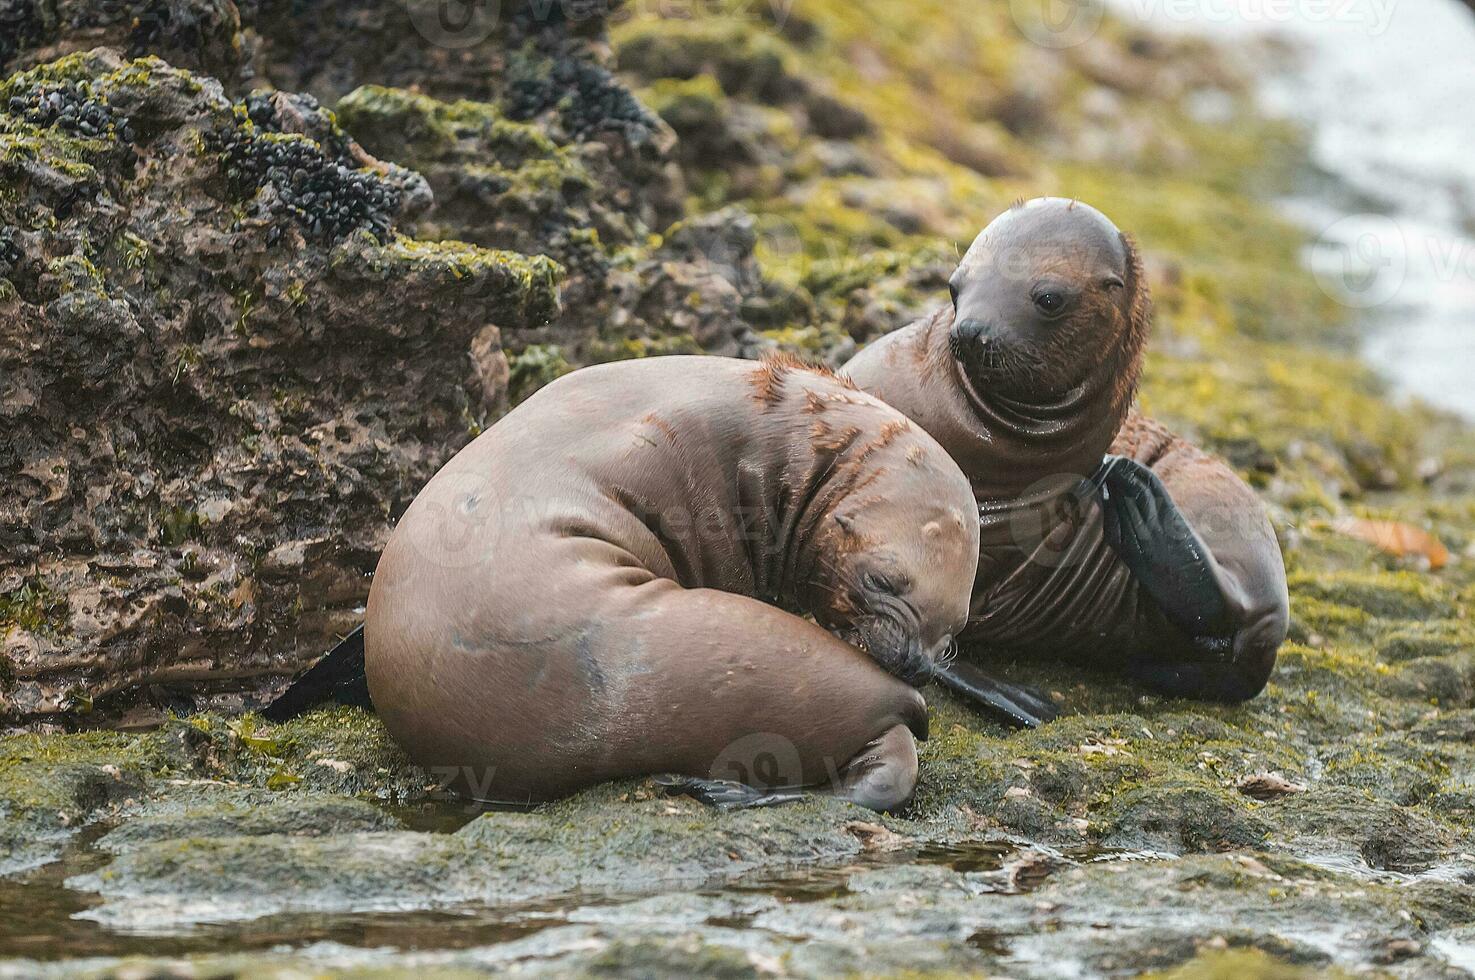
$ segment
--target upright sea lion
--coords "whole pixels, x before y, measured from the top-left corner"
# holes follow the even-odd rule
[[[763,803],[798,787],[822,787],[874,809],[891,808],[910,796],[918,773],[914,736],[926,738],[926,705],[917,690],[966,622],[978,550],[977,520],[967,480],[937,442],[895,410],[833,376],[780,358],[758,364],[717,357],[670,357],[584,368],[546,386],[466,447],[433,478],[408,509],[384,551],[372,584],[363,635],[369,693],[384,724],[416,761],[453,779],[458,789],[483,799],[524,803],[554,798],[610,778],[667,772],[692,777],[682,785],[714,800]]]
[[[968,647],[1005,653],[1066,655],[1121,669],[1166,694],[1233,701],[1251,698],[1264,687],[1287,628],[1288,603],[1282,555],[1261,503],[1228,467],[1130,411],[1150,322],[1150,299],[1136,247],[1103,214],[1079,202],[1047,198],[1016,205],[982,230],[949,281],[953,303],[867,347],[843,369],[846,375],[920,424],[948,450],[969,478],[980,506],[982,547],[968,629],[961,637]]]

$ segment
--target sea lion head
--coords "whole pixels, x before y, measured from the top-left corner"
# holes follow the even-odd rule
[[[954,313],[948,346],[974,388],[1030,405],[1060,402],[1082,385],[1099,364],[1116,361],[1124,349],[1132,363],[1116,367],[1129,398],[1147,318],[1147,295],[1133,242],[1099,211],[1085,203],[1059,198],[1041,198],[1021,203],[995,218],[976,238],[949,281]]]
[[[843,495],[829,514],[822,529],[817,566],[820,572],[812,608],[819,623],[865,652],[891,674],[919,686],[955,651],[954,638],[966,627],[979,550],[979,525],[971,489],[953,460],[920,429],[898,420],[892,425],[905,434],[880,452],[860,454],[866,471],[855,491]]]

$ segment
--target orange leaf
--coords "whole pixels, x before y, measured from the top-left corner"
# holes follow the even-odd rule
[[[1338,532],[1362,540],[1398,557],[1421,556],[1427,559],[1430,570],[1438,570],[1448,563],[1450,555],[1445,546],[1432,534],[1406,523],[1396,521],[1355,518],[1343,518],[1333,525]]]

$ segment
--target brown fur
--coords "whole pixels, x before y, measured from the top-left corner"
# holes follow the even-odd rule
[[[967,481],[954,465],[918,472],[898,463],[913,445],[937,445],[886,405],[787,359],[758,365],[716,357],[661,357],[583,369],[544,387],[456,455],[410,505],[381,556],[365,615],[365,668],[371,696],[387,728],[419,764],[456,774],[457,785],[484,799],[525,802],[560,796],[605,779],[664,772],[719,778],[757,771],[754,758],[777,743],[794,759],[772,786],[828,786],[857,803],[884,809],[905,800],[916,780],[915,735],[926,737],[926,707],[915,687],[918,657],[934,658],[966,619],[978,544],[977,526],[948,523],[972,504]],[[910,583],[904,616],[863,590],[867,575],[882,566]],[[880,442],[889,424],[888,447],[861,461],[859,447]],[[825,415],[814,415],[806,388],[825,399]],[[467,520],[466,500],[496,501]],[[669,428],[683,437],[673,446],[659,436]],[[802,612],[797,615],[768,602],[776,597]],[[815,446],[793,436],[810,426]],[[939,541],[933,526],[948,526],[953,534]],[[866,783],[879,766],[887,779]],[[864,651],[836,634],[864,641]]]
[[[851,390],[858,390],[852,381],[837,374],[833,369],[821,364],[811,363],[790,352],[775,352],[767,354],[759,361],[750,378],[755,398],[763,404],[769,406],[777,405],[783,397],[786,383],[795,372],[803,372],[830,380],[841,387]],[[815,406],[815,392],[805,393],[812,410],[819,411]]]
[[[986,359],[961,360],[951,346],[955,307],[943,306],[924,322],[880,340],[859,355],[845,368],[865,390],[900,408],[942,442],[973,480],[980,499],[1006,500],[1061,472],[1088,472],[1096,467],[1134,399],[1151,318],[1150,292],[1135,243],[1102,219],[1093,225],[1094,208],[1061,203],[1059,213],[1071,211],[1090,232],[1075,243],[1063,241],[1059,251],[1039,250],[1033,254],[1041,274],[1069,277],[1080,298],[1045,330],[1032,327],[1005,331]],[[1050,238],[1034,238],[1007,223],[998,241],[981,236],[978,257],[962,262],[953,280],[963,287],[991,274],[987,265],[996,248],[1036,248]],[[997,286],[1000,303],[1018,302],[1018,294]],[[1116,253],[1115,263],[1103,265],[1100,250],[1106,246]],[[1120,281],[1119,288],[1105,277],[1108,272]]]
[[[1117,347],[1120,369],[1117,388],[1112,401],[1113,406],[1123,406],[1123,420],[1126,409],[1135,398],[1152,321],[1152,297],[1140,253],[1134,238],[1129,234],[1123,232],[1122,239],[1128,258],[1128,273],[1124,287],[1129,298],[1126,331]]]
[[[812,431],[811,446],[814,451],[823,455],[835,455],[847,451],[861,436],[862,430],[855,426],[846,426],[838,430],[823,423],[816,424],[823,427]]]
[[[1044,201],[1015,208],[1039,206],[1074,217],[1035,234],[1014,223],[1029,217],[1006,212],[994,234],[1024,248],[1059,239],[1062,226],[1082,231],[1041,264],[1041,277],[1066,273],[1082,300],[1044,331],[1031,326],[1033,314],[1002,278],[985,281],[993,312],[1009,310],[1004,334],[1022,371],[1000,371],[976,349],[950,343],[955,316],[951,305],[870,345],[845,367],[864,389],[891,403],[937,439],[972,481],[982,518],[982,550],[967,641],[992,650],[1067,655],[1118,665],[1145,657],[1188,661],[1203,655],[1165,617],[1107,543],[1096,508],[1068,521],[1057,503],[1110,453],[1134,458],[1154,471],[1206,549],[1234,620],[1234,650],[1251,680],[1264,681],[1284,634],[1288,615],[1284,568],[1278,544],[1258,498],[1228,467],[1132,411],[1152,316],[1151,294],[1137,243],[1084,204]],[[987,230],[978,239],[980,263],[963,260],[953,282],[966,312],[968,286],[978,289],[999,240]],[[1102,270],[1085,251],[1115,238],[1122,248],[1111,274],[1121,276],[1120,290],[1085,274]],[[1020,541],[1019,529],[1040,526],[1049,530]]]
[[[650,413],[643,418],[642,422],[660,430],[669,442],[674,444],[678,438],[677,430],[667,421],[655,413]]]

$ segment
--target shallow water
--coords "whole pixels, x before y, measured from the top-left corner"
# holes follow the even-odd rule
[[[103,867],[111,856],[92,847],[114,824],[104,823],[91,827],[69,843],[60,859],[20,875],[0,878],[0,958],[14,957],[41,962],[141,955],[168,956],[299,949],[326,943],[338,947],[407,951],[451,951],[491,947],[528,937],[545,929],[592,918],[589,911],[647,898],[649,894],[576,894],[534,903],[466,906],[452,909],[337,913],[296,912],[240,921],[170,926],[162,931],[125,929],[78,917],[99,904],[95,896],[66,887],[67,879]],[[692,890],[693,896],[766,896],[785,904],[820,901],[845,894],[853,874],[892,866],[914,864],[942,867],[959,872],[997,872],[1019,845],[993,841],[873,852],[843,864],[780,870],[752,875],[737,883]],[[428,833],[452,833],[479,812],[457,801],[389,809],[411,829]],[[1021,878],[1011,886],[1002,880],[997,891],[1026,891],[1048,875]],[[730,919],[706,918],[706,925],[750,928],[750,915]],[[1112,854],[1085,851],[1060,861],[1101,859]]]
[[[1302,53],[1299,65],[1285,75],[1266,79],[1262,94],[1269,109],[1305,123],[1312,137],[1312,160],[1325,176],[1284,205],[1287,214],[1317,235],[1306,261],[1328,294],[1364,316],[1368,329],[1362,352],[1398,391],[1475,419],[1475,240],[1475,14],[1455,0],[1296,0],[1282,5],[1251,0],[1113,0],[1117,13],[1161,29],[1191,31],[1218,37],[1261,35],[1293,43]]]

